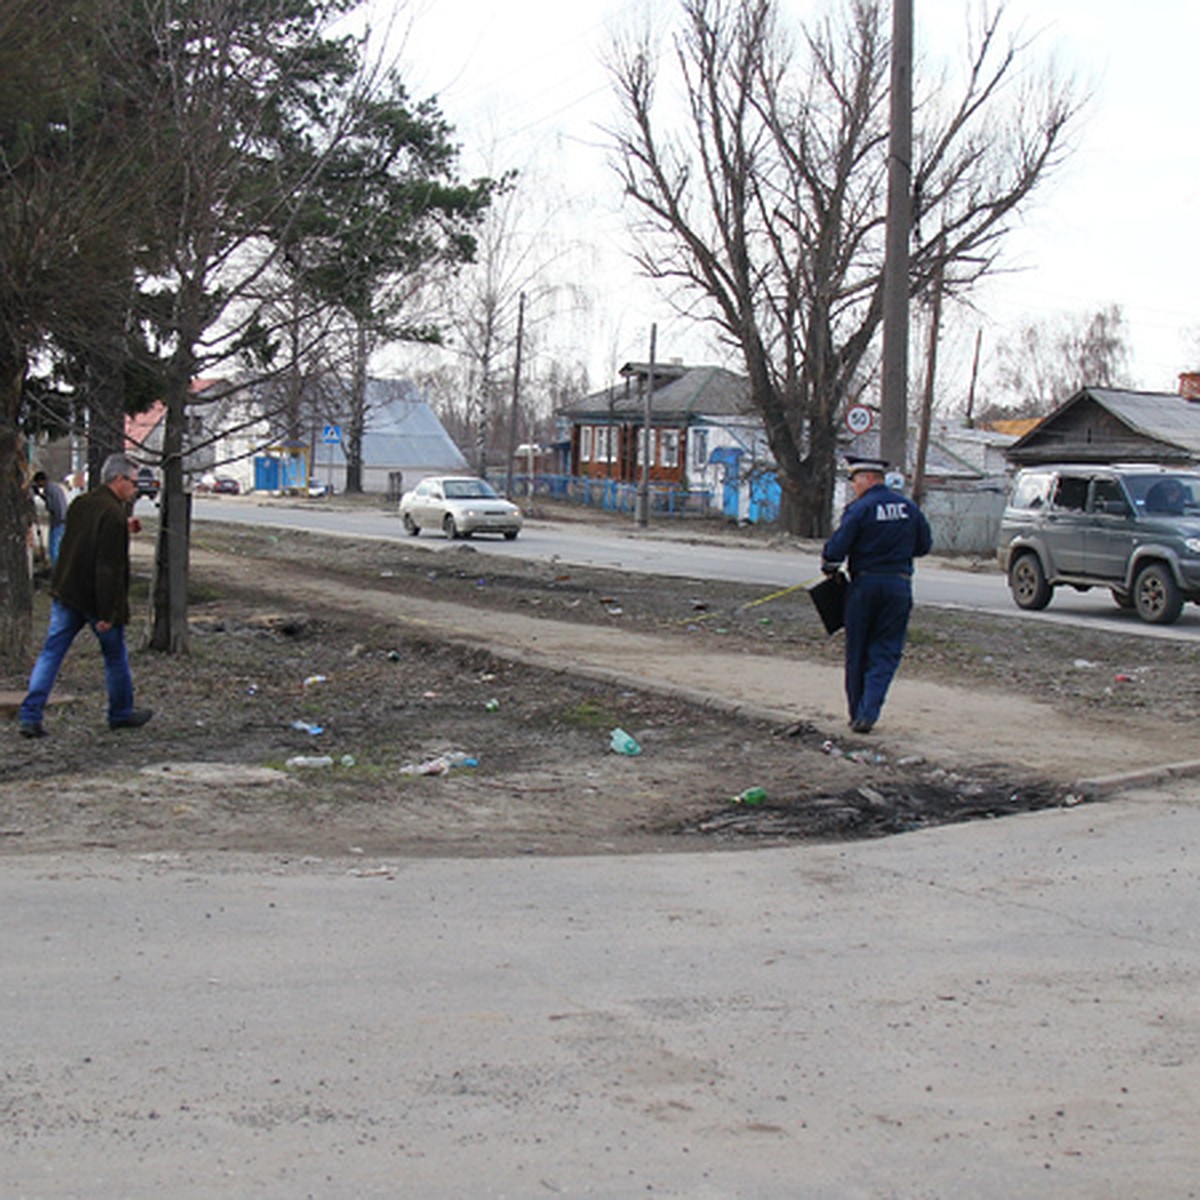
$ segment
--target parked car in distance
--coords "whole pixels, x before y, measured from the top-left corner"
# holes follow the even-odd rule
[[[151,468],[143,466],[138,469],[137,478],[135,500],[144,497],[157,498],[161,486],[160,481]]]
[[[307,495],[311,498],[322,498],[334,495],[334,489],[332,484],[326,481],[314,479],[309,481],[307,488]]]
[[[497,494],[488,482],[478,478],[462,476],[433,476],[422,479],[414,489],[404,494],[399,503],[399,514],[406,531],[415,537],[422,528],[441,529],[448,538],[470,537],[476,533],[499,533],[509,540],[515,539],[522,527],[523,517],[520,508]]]
[[[225,476],[218,476],[211,472],[207,472],[195,480],[194,488],[196,492],[240,495],[241,489],[239,481],[231,477]]]
[[[1107,586],[1119,607],[1134,609],[1142,621],[1168,625],[1178,618],[1186,601],[1200,603],[1200,472],[1142,464],[1124,465],[1061,464],[1025,468],[1017,473],[1001,523],[997,558],[1018,607],[1037,611],[1049,605],[1055,587],[1068,586],[1080,591]]]

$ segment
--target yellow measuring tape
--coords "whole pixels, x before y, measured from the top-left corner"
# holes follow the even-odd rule
[[[779,598],[795,591],[808,588],[820,580],[821,575],[810,580],[790,586],[740,606],[742,611]]]

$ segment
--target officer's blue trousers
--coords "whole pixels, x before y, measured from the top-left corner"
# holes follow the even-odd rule
[[[912,603],[912,579],[901,575],[877,575],[861,574],[852,579],[847,596],[845,615],[845,685],[851,721],[860,720],[873,724],[878,720],[891,682],[901,661]]]

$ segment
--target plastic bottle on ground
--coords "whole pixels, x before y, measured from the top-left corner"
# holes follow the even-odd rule
[[[755,786],[746,789],[738,795],[733,798],[733,803],[751,806],[758,806],[763,804],[767,798],[765,789]]]
[[[621,728],[615,728],[610,735],[610,746],[613,751],[628,756],[634,756],[641,753],[641,747],[633,737]]]

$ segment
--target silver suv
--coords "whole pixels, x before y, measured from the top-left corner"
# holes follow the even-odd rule
[[[1067,585],[1082,591],[1095,586],[1109,587],[1118,606],[1132,608],[1148,623],[1169,624],[1178,618],[1185,601],[1200,602],[1200,472],[1142,465],[1124,466],[1059,465],[1027,468],[1017,474],[1001,525],[998,556],[1017,606],[1035,611],[1049,604],[1055,586]]]

